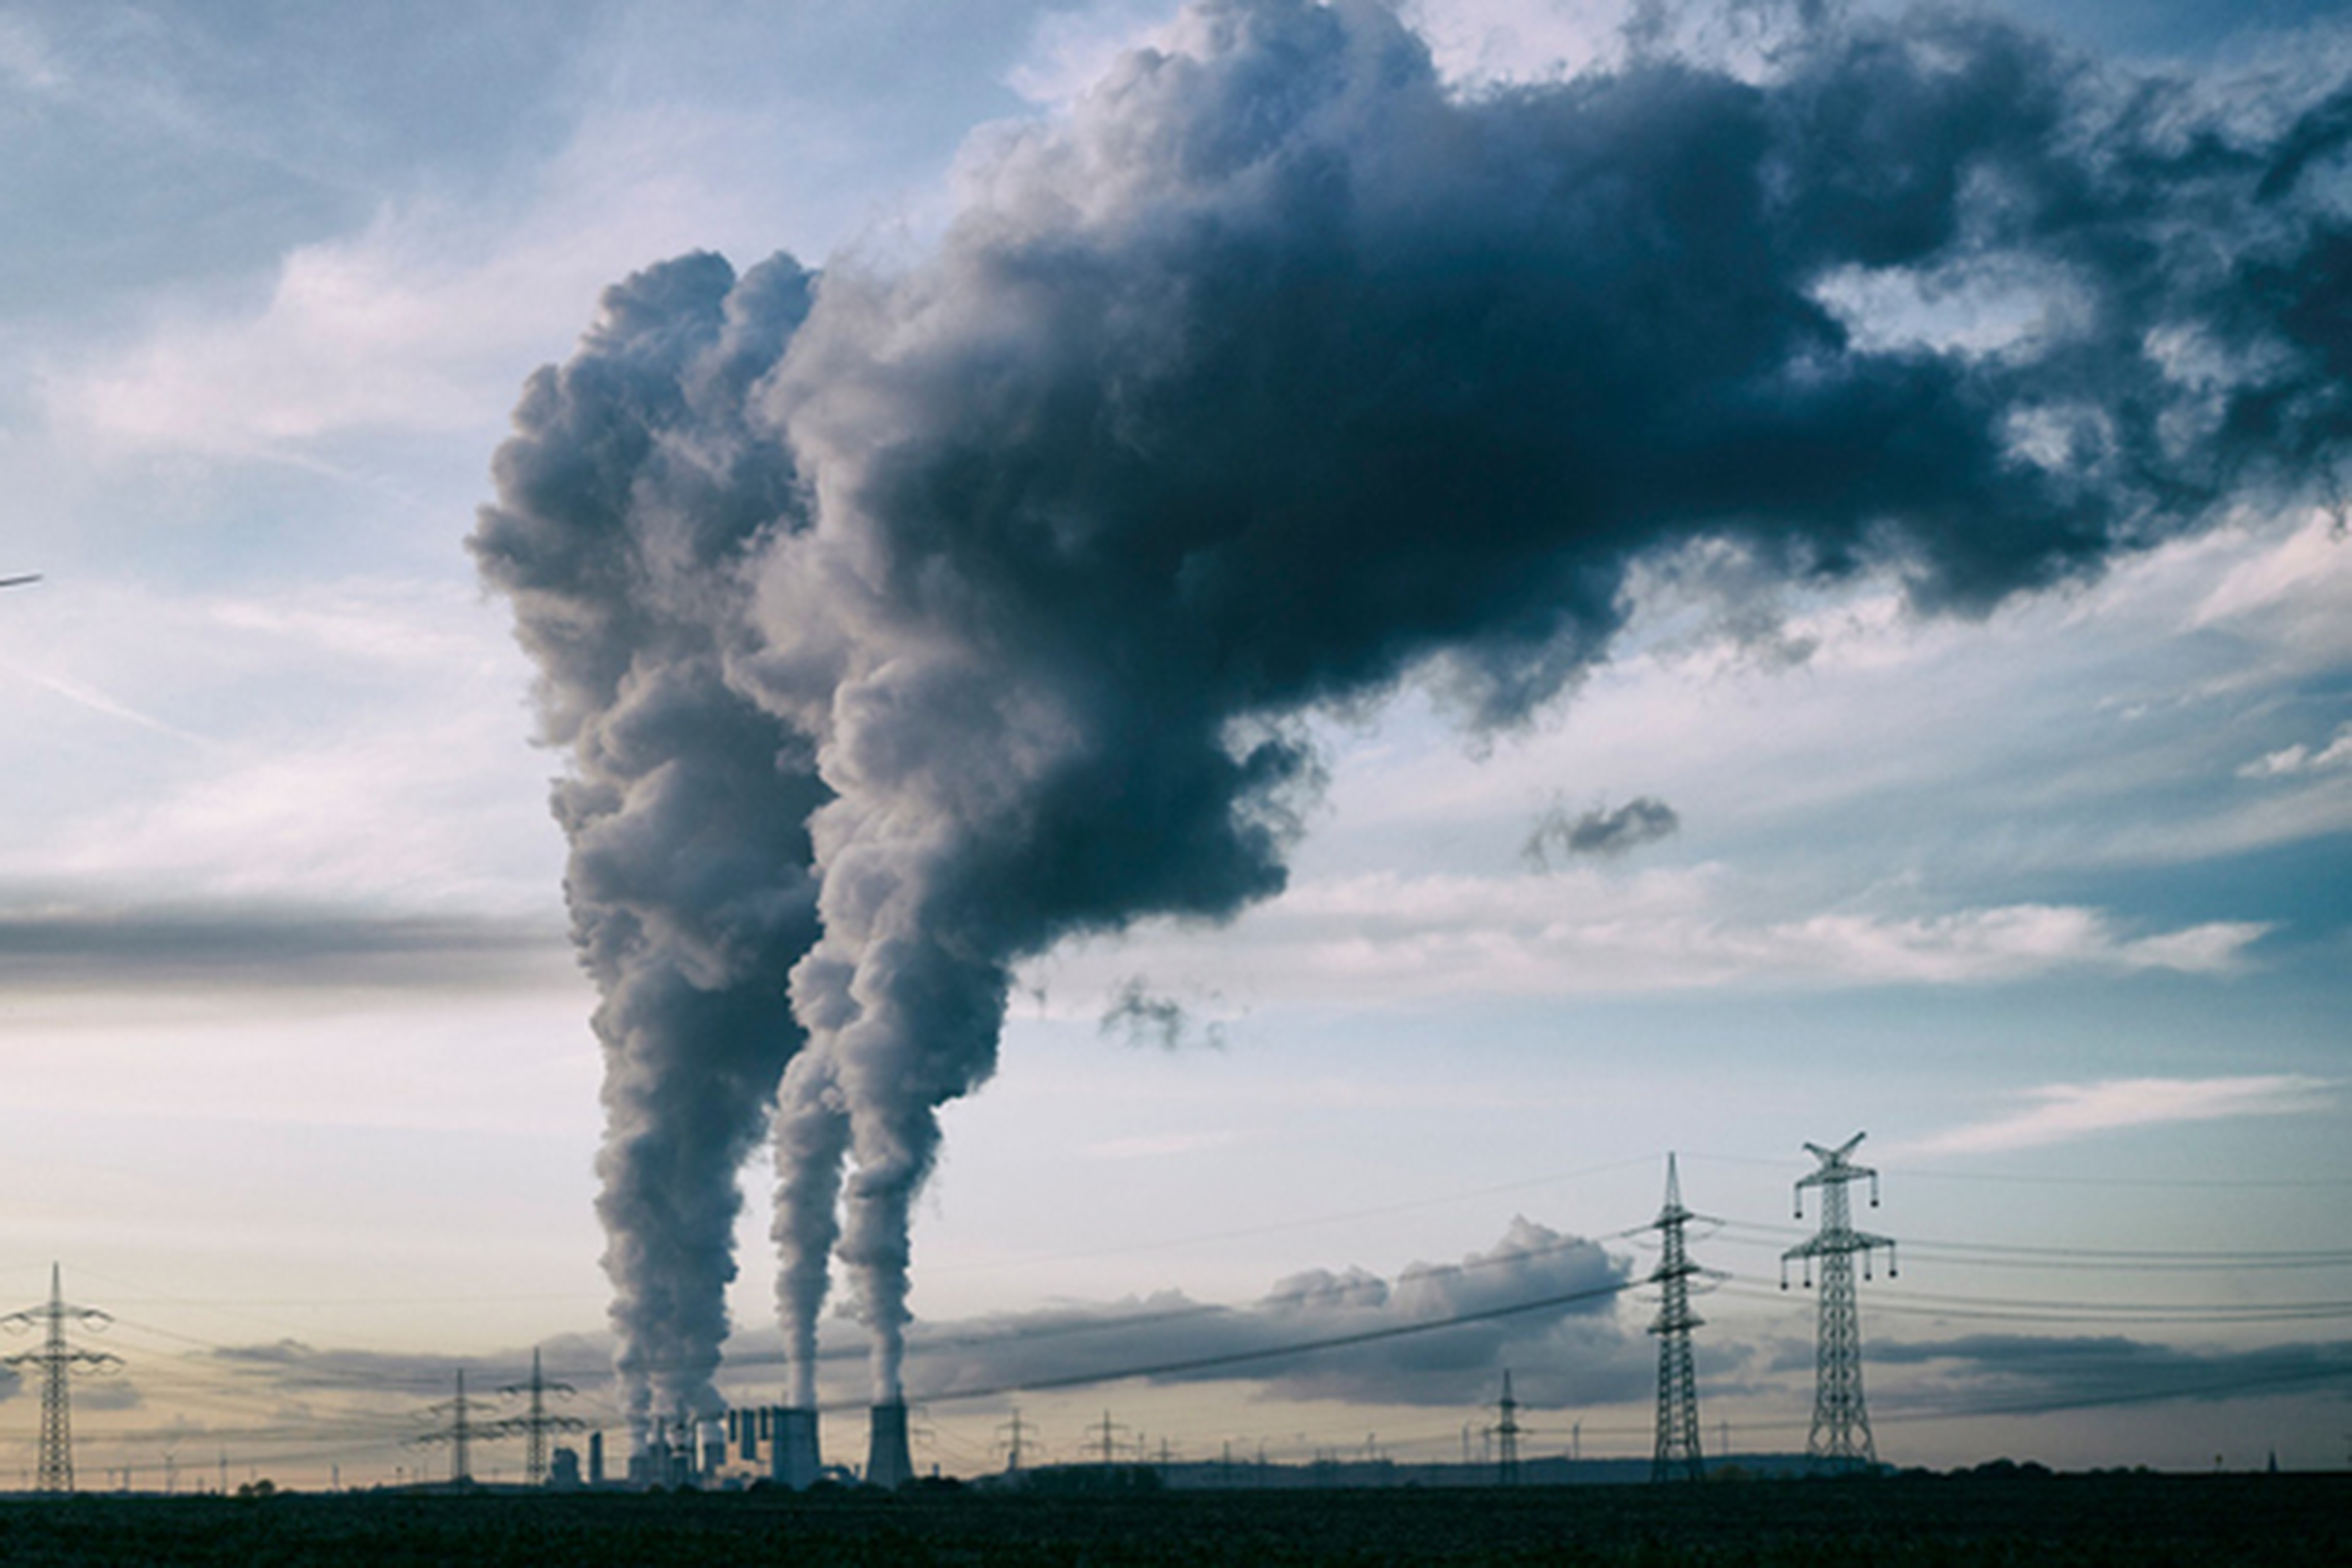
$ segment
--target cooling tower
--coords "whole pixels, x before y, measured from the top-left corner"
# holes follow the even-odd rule
[[[871,1414],[869,1453],[865,1478],[867,1484],[894,1489],[911,1481],[913,1473],[908,1438],[908,1412],[903,1401],[874,1405]]]
[[[772,1413],[771,1432],[772,1477],[793,1490],[805,1490],[817,1480],[821,1466],[818,1436],[818,1412],[814,1408],[777,1408]]]

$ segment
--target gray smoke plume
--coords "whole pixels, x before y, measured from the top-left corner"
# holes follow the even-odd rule
[[[508,512],[574,589],[519,600],[551,676],[551,731],[583,756],[567,820],[593,837],[670,765],[724,752],[729,826],[696,816],[697,847],[732,850],[741,900],[772,915],[714,972],[663,957],[681,993],[764,999],[808,937],[802,852],[815,868],[816,942],[791,969],[791,1008],[808,1041],[784,1075],[777,1117],[786,1343],[804,1357],[835,1252],[874,1333],[876,1397],[899,1397],[910,1205],[937,1155],[939,1106],[991,1076],[1013,966],[1064,939],[1156,915],[1220,919],[1276,892],[1315,764],[1296,721],[1425,679],[1476,727],[1509,724],[1574,685],[1620,631],[1635,563],[1717,541],[1783,582],[1895,574],[1919,612],[1971,615],[2206,522],[2230,506],[2323,494],[2352,432],[2352,223],[2342,217],[2350,87],[2274,81],[2252,100],[2186,79],[2123,79],[1988,16],[1928,10],[1894,20],[1811,19],[1744,75],[1642,47],[1623,67],[1550,86],[1453,92],[1402,21],[1369,0],[1210,0],[1116,68],[1065,120],[1002,132],[975,163],[965,208],[927,259],[887,275],[836,266],[801,320],[764,271],[719,301],[710,262],[649,275],[567,372],[537,383],[482,549],[496,577]],[[778,1016],[722,1091],[670,1047],[615,1047],[616,1107],[694,1105],[725,1163],[793,1035]],[[686,723],[646,726],[620,763],[596,752],[619,678],[568,675],[572,661],[661,689],[678,660]],[[701,881],[662,868],[688,848],[646,832],[626,867],[681,900],[631,953],[701,950]],[[1940,326],[1939,302],[2013,295],[2021,278],[2046,309],[1991,339]],[[625,993],[634,972],[604,953],[602,883],[574,890],[594,965]],[[699,369],[754,321],[759,379]],[[561,502],[517,495],[531,465],[565,476]],[[713,514],[637,540],[684,493]]]
[[[605,1056],[606,1139],[597,1160],[623,1402],[641,1442],[647,1417],[715,1414],[711,1377],[719,1361],[741,1164],[761,1139],[780,1074],[803,1037],[789,1008],[784,977],[817,935],[806,816],[825,796],[805,740],[727,687],[721,666],[747,593],[734,574],[762,530],[793,523],[801,501],[784,450],[742,427],[748,388],[808,306],[808,279],[791,263],[773,263],[738,281],[725,262],[705,255],[670,263],[614,288],[573,362],[534,376],[495,465],[500,503],[484,510],[470,542],[484,577],[513,598],[520,639],[539,663],[541,733],[572,760],[551,804],[572,843],[566,889],[579,954],[603,997],[593,1022]]]

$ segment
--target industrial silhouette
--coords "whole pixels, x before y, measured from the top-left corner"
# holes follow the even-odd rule
[[[441,1424],[407,1441],[450,1447],[446,1485],[473,1485],[477,1443],[516,1436],[527,1442],[523,1478],[530,1487],[741,1487],[758,1477],[799,1490],[829,1478],[891,1489],[915,1481],[909,1408],[902,1398],[872,1404],[864,1472],[821,1466],[816,1405],[741,1406],[655,1421],[632,1445],[625,1479],[606,1470],[604,1433],[550,1405],[579,1391],[547,1375],[541,1350],[533,1349],[528,1378],[499,1388],[499,1397],[527,1402],[520,1412],[496,1416],[488,1399],[469,1394],[464,1369],[454,1373],[455,1396],[425,1412]],[[1877,1464],[1863,1390],[1853,1258],[1886,1247],[1894,1273],[1894,1240],[1853,1228],[1849,1185],[1867,1178],[1876,1206],[1878,1173],[1853,1161],[1860,1132],[1834,1150],[1806,1143],[1820,1165],[1794,1184],[1800,1218],[1807,1187],[1822,1191],[1819,1233],[1782,1254],[1781,1286],[1788,1289],[1790,1259],[1802,1262],[1808,1289],[1820,1261],[1817,1388],[1806,1458],[1814,1468],[1859,1470]],[[1612,1297],[1646,1285],[1658,1288],[1658,1310],[1647,1329],[1659,1342],[1652,1481],[1705,1478],[1692,1331],[1705,1323],[1691,1299],[1716,1274],[1689,1257],[1688,1223],[1707,1218],[1684,1205],[1677,1155],[1669,1152],[1662,1206],[1644,1230],[1660,1235],[1660,1258],[1646,1274],[1524,1304],[1493,1308],[1276,1346],[1285,1356],[1412,1334],[1542,1307]],[[76,1347],[66,1338],[68,1322],[108,1323],[109,1314],[64,1300],[60,1268],[54,1265],[48,1301],[0,1318],[7,1329],[44,1328],[42,1345],[0,1363],[43,1370],[38,1491],[68,1494],[74,1488],[68,1376],[121,1365],[120,1358]],[[1460,1479],[1431,1476],[1428,1484],[1462,1484],[1472,1468],[1471,1433],[1486,1438],[1492,1484],[1520,1485],[1530,1478],[1522,1454],[1529,1434],[1510,1368],[1503,1368],[1492,1425],[1464,1426]],[[1005,1426],[1005,1472],[1017,1477],[1032,1465],[1031,1427],[1016,1410]],[[1088,1436],[1107,1471],[1117,1468],[1126,1428],[1106,1413]],[[1157,1462],[1162,1475],[1213,1470],[1231,1485],[1230,1443],[1224,1467],[1180,1463],[1172,1439],[1162,1435]],[[1561,1479],[1555,1466],[1581,1464],[1581,1422],[1571,1425],[1569,1452],[1532,1461],[1540,1479]],[[1391,1463],[1369,1438],[1358,1467],[1376,1484],[1394,1484]],[[1188,1372],[1265,1359],[1265,1347],[1182,1362]],[[1139,1375],[1150,1368],[1047,1379],[1041,1386],[1074,1386]],[[551,1435],[586,1432],[585,1452],[551,1448]],[[1317,1484],[1333,1484],[1337,1452],[1318,1457]],[[1138,1467],[1152,1463],[1141,1436],[1133,1443]],[[1254,1484],[1266,1485],[1263,1451]],[[1631,1458],[1597,1460],[1603,1465],[1637,1466]]]

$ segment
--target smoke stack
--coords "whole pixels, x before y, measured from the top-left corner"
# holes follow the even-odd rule
[[[592,1431],[589,1439],[589,1485],[601,1488],[605,1482],[604,1447],[604,1435],[601,1431]]]
[[[822,1465],[819,1447],[818,1412],[813,1407],[796,1408],[778,1407],[772,1413],[772,1479],[793,1490],[804,1490],[815,1483]]]
[[[908,1437],[907,1407],[903,1402],[895,1401],[872,1406],[869,1453],[865,1479],[868,1484],[892,1489],[907,1485],[913,1478]]]

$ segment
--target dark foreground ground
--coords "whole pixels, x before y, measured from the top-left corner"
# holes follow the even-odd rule
[[[762,1563],[933,1564],[1804,1564],[2070,1565],[2341,1564],[2352,1562],[2352,1475],[1907,1478],[1868,1480],[1496,1489],[1232,1492],[1094,1498],[975,1494],[687,1495],[282,1496],[257,1500],[96,1498],[0,1503],[0,1563],[239,1564],[354,1562],[406,1564],[677,1564],[733,1568]]]

